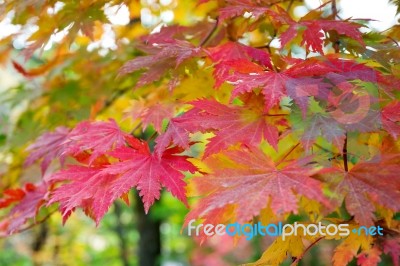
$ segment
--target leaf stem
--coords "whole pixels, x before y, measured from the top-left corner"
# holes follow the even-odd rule
[[[142,122],[139,122],[138,125],[137,125],[131,130],[130,134],[133,135],[135,131],[141,127],[142,126]]]
[[[276,167],[282,163],[300,144],[301,143],[298,143],[292,147],[286,154],[283,158],[280,159],[276,165]]]
[[[112,99],[107,100],[101,108],[97,114],[98,115],[102,114],[111,106],[121,97],[126,93],[128,92],[130,88],[128,87],[125,88],[117,91],[116,92],[111,98]]]
[[[344,168],[347,173],[348,171],[348,160],[347,145],[348,139],[347,132],[346,132],[343,148],[343,154]]]
[[[216,16],[216,21],[214,25],[213,26],[213,27],[207,35],[201,42],[199,46],[200,47],[204,46],[210,39],[211,37],[215,32],[218,26],[219,20],[218,16],[217,18]]]
[[[263,116],[274,117],[286,116],[289,114],[281,114],[277,113],[279,114],[263,114]]]
[[[322,236],[318,238],[305,249],[302,254],[298,257],[292,262],[291,266],[296,266],[308,251],[321,240],[325,238],[326,237]]]
[[[332,12],[333,19],[336,20],[336,17],[338,17],[338,13],[336,0],[332,0],[331,8]],[[340,49],[339,44],[340,46],[340,42],[338,37],[336,35],[334,38],[335,40],[333,42],[333,47],[335,51],[335,53],[339,53]]]
[[[289,12],[293,4],[294,0],[290,0],[290,1],[286,10],[286,12]]]
[[[337,9],[337,5],[336,0],[332,0],[331,8],[332,12],[334,18],[336,18],[336,17],[338,13]]]
[[[148,137],[146,141],[149,142],[154,140],[158,135],[157,131],[155,131],[152,135]]]

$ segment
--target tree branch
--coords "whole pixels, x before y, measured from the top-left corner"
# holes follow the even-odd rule
[[[132,88],[128,87],[121,90],[117,90],[114,94],[115,95],[112,95],[111,99],[105,101],[104,105],[101,108],[97,114],[101,114],[105,112],[113,103],[121,97]]]

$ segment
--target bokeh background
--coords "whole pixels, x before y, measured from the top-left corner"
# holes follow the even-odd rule
[[[137,80],[138,74],[122,79],[115,79],[118,70],[124,63],[138,54],[133,45],[136,38],[170,24],[190,25],[202,19],[212,7],[212,2],[197,7],[197,0],[142,0],[132,1],[131,5],[110,3],[100,6],[99,13],[83,14],[87,16],[98,16],[104,23],[95,23],[92,39],[77,31],[72,42],[68,37],[75,28],[65,20],[61,31],[48,33],[42,54],[34,53],[30,60],[25,61],[24,48],[31,44],[38,30],[44,31],[52,27],[31,15],[35,10],[26,10],[23,3],[36,1],[1,1],[0,42],[0,191],[27,182],[34,182],[42,177],[39,166],[25,168],[21,167],[27,155],[24,149],[39,135],[60,125],[72,126],[83,119],[115,117],[127,131],[134,128],[137,122],[129,118],[129,106],[140,102],[131,89]],[[60,214],[54,209],[46,210],[38,216],[44,219],[30,222],[24,231],[11,236],[0,236],[0,265],[139,265],[139,256],[146,256],[148,249],[160,253],[158,263],[164,266],[202,265],[213,266],[236,265],[258,259],[272,239],[266,238],[256,238],[249,242],[244,240],[235,243],[228,237],[212,238],[201,245],[198,240],[188,237],[181,227],[187,211],[185,206],[166,192],[146,216],[140,204],[136,204],[138,197],[134,190],[130,195],[132,205],[128,206],[121,201],[116,203],[98,226],[80,211],[76,212],[63,227]],[[385,0],[341,0],[339,4],[340,16],[344,18],[366,18],[376,20],[368,22],[375,31],[384,31],[398,22],[396,7]],[[335,242],[326,241],[308,253],[300,265],[329,265]],[[305,4],[295,2],[293,10],[295,16],[300,17],[324,3],[317,0],[306,0]],[[58,13],[67,2],[72,5],[78,1],[51,1],[52,5],[46,10],[49,15]],[[37,72],[24,73],[13,66],[12,61]],[[14,2],[16,9],[8,10],[5,6],[9,2]],[[200,86],[198,81],[195,76],[191,81],[191,86]],[[298,46],[295,51],[301,56],[305,52]],[[292,216],[291,221],[301,220],[301,217]],[[384,260],[381,265],[390,265],[389,260]],[[243,42],[255,36],[245,36]],[[4,217],[7,212],[0,212],[0,217]]]

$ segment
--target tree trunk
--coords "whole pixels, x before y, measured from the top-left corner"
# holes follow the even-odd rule
[[[116,234],[118,235],[119,240],[120,258],[123,266],[129,266],[130,264],[129,262],[128,245],[125,232],[126,232],[126,229],[124,225],[121,220],[121,218],[122,210],[119,202],[115,202],[114,205],[114,212],[116,217],[117,223],[115,227]]]
[[[160,265],[161,246],[160,227],[160,221],[158,220],[151,219],[149,214],[146,215],[144,211],[143,205],[139,196],[138,193],[135,193],[137,201],[136,200],[137,204],[135,204],[136,209],[136,213],[138,221],[138,229],[140,237],[138,248],[139,264],[141,266],[155,266]]]

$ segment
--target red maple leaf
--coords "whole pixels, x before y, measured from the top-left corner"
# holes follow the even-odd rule
[[[144,45],[151,45],[169,42],[177,40],[187,40],[194,41],[198,43],[202,43],[206,38],[209,38],[209,34],[215,26],[215,23],[210,21],[202,21],[191,26],[187,26],[175,25],[165,26],[161,27],[160,32],[153,32],[140,38]],[[140,50],[142,46],[145,52],[148,48],[147,48],[141,44],[137,46]],[[207,43],[208,44],[212,43],[213,40],[209,39]]]
[[[44,182],[37,185],[34,185],[30,183],[25,184],[25,188],[11,189],[4,191],[5,198],[0,201],[0,208],[6,208],[12,204],[16,204],[12,208],[8,215],[7,219],[2,224],[2,230],[6,231],[8,234],[12,234],[13,232],[18,231],[21,227],[28,219],[33,218],[37,215],[39,209],[46,201],[48,190],[48,184]]]
[[[254,69],[255,63],[247,61],[242,61],[240,68],[226,64],[222,75],[215,78],[221,82],[226,81],[234,86],[232,93],[232,99],[241,94],[250,92],[256,89],[260,88],[265,100],[265,108],[267,110],[279,104],[282,98],[288,96],[294,100],[296,104],[300,107],[304,118],[307,112],[310,97],[312,96],[317,99],[332,104],[339,105],[343,97],[352,94],[356,87],[353,84],[349,91],[345,91],[340,95],[334,95],[332,89],[335,87],[341,88],[351,84],[351,82],[358,80],[365,82],[376,82],[379,75],[376,71],[362,64],[349,60],[345,60],[332,57],[323,58],[319,57],[304,60],[298,59],[286,59],[287,67],[278,72],[270,70],[246,71],[239,71],[249,65],[248,69]],[[362,99],[368,100],[368,109],[373,99],[365,93],[365,97],[355,97],[356,102]],[[368,114],[369,109],[365,110]],[[233,68],[234,72],[230,72]],[[217,75],[221,72],[216,72]]]
[[[277,105],[283,97],[290,96],[300,107],[305,115],[308,104],[309,96],[322,97],[327,94],[327,90],[328,84],[322,82],[321,78],[312,78],[318,73],[329,71],[330,67],[316,67],[317,71],[313,72],[304,73],[305,71],[296,65],[291,68],[280,72],[270,71],[265,71],[253,73],[242,73],[236,72],[225,79],[235,87],[232,93],[232,98],[233,98],[241,94],[250,92],[257,88],[261,88],[261,92],[264,96],[265,102],[265,108],[267,111]],[[308,69],[310,69],[308,61],[307,64],[303,63],[298,63],[300,64]]]
[[[190,143],[190,139],[189,134],[196,132],[201,132],[209,130],[211,128],[206,126],[210,121],[208,116],[201,115],[202,110],[198,108],[193,108],[182,115],[182,116],[171,119],[168,126],[166,131],[158,136],[155,141],[156,142],[155,149],[155,153],[160,157],[165,150],[165,149],[171,145],[171,144],[185,149],[189,148]]]
[[[185,188],[186,183],[182,180],[184,176],[180,171],[187,171],[194,173],[197,169],[194,165],[187,160],[188,156],[181,156],[177,155],[184,150],[177,148],[173,148],[165,150],[161,157],[149,152],[138,152],[132,148],[122,147],[110,153],[113,157],[119,158],[120,162],[107,166],[103,173],[119,176],[113,183],[111,191],[118,191],[127,192],[130,188],[135,187],[140,191],[146,213],[155,200],[159,199],[161,187],[164,187],[185,204],[187,204],[187,200],[185,194]]]
[[[140,48],[150,55],[145,56],[141,56],[129,61],[123,65],[119,71],[120,76],[143,69],[147,70],[140,78],[136,86],[138,87],[143,86],[158,80],[169,71],[172,70],[172,81],[178,78],[179,74],[176,70],[182,63],[188,59],[198,56],[202,53],[202,47],[196,47],[192,44],[186,41],[180,40],[171,40],[159,43],[155,43],[150,46],[144,46]],[[174,84],[170,83],[170,89],[172,89]]]
[[[393,265],[395,266],[399,266],[400,264],[400,238],[393,238],[389,239],[386,239],[383,244],[383,249],[384,253],[389,255],[392,257]]]
[[[364,251],[357,256],[357,265],[364,266],[377,266],[381,259],[380,257],[382,253],[378,248],[374,247],[370,249],[365,251]]]
[[[174,146],[175,145],[184,149],[188,149],[190,141],[189,134],[188,130],[187,130],[178,123],[180,122],[175,122],[180,120],[179,118],[175,118],[170,120],[170,122],[166,131],[158,136],[155,140],[156,143],[155,148],[155,154],[157,154],[160,158],[166,149],[166,148],[170,146],[171,142]]]
[[[314,171],[304,166],[311,160],[306,159],[290,163],[284,167],[280,168],[267,156],[262,152],[258,150],[242,147],[241,150],[227,151],[222,154],[227,157],[222,158],[210,157],[207,165],[212,169],[212,174],[201,177],[196,177],[192,179],[199,193],[203,196],[200,200],[198,205],[185,217],[186,222],[192,219],[206,218],[216,209],[235,206],[236,221],[240,223],[247,222],[260,213],[261,209],[265,208],[270,204],[272,210],[277,214],[292,213],[297,213],[298,207],[298,195],[313,199],[328,205],[328,201],[324,196],[322,192],[322,183],[310,177]]]
[[[263,16],[269,8],[267,6],[274,2],[270,0],[226,0],[226,6],[219,9],[220,16],[219,17],[220,22],[236,17],[241,16],[245,14],[245,12],[249,12],[256,19],[257,19]]]
[[[383,128],[393,136],[393,138],[397,138],[400,134],[400,123],[399,125],[400,119],[400,102],[398,101],[394,101],[383,108],[381,112],[382,122]]]
[[[268,13],[272,18],[282,24],[290,25],[289,27],[280,37],[281,44],[282,48],[297,36],[299,35],[299,31],[302,31],[302,40],[301,45],[305,45],[307,51],[318,52],[324,54],[323,50],[325,35],[331,31],[336,31],[338,34],[347,36],[357,41],[361,44],[364,45],[361,32],[359,30],[362,26],[361,24],[353,23],[348,21],[328,20],[322,20],[308,19],[307,15],[298,22],[294,21],[287,13],[285,10],[278,6],[277,5],[278,12],[269,10]]]
[[[232,70],[247,73],[260,72],[265,69],[263,68],[272,69],[271,59],[269,54],[262,50],[258,49],[235,42],[227,42],[227,43],[208,49],[209,56],[212,61],[216,63],[213,74],[216,79],[215,87],[217,88],[221,86],[224,81],[230,76]],[[255,64],[248,63],[253,61],[258,63],[262,66]]]
[[[335,194],[343,196],[347,211],[354,216],[355,221],[362,225],[369,226],[373,226],[375,218],[374,213],[377,207],[373,204],[378,204],[396,212],[400,210],[399,201],[400,203],[400,179],[398,174],[400,162],[400,155],[386,154],[381,156],[377,156],[369,161],[358,163],[347,172],[340,168],[335,167],[321,171],[321,175],[325,175],[329,182],[333,183]]]
[[[162,131],[162,127],[164,119],[168,119],[169,120],[173,117],[174,113],[175,105],[166,103],[156,103],[152,105],[147,105],[142,101],[137,101],[131,110],[129,114],[133,116],[133,119],[140,119],[144,131],[151,123],[153,125],[155,130],[159,133],[163,132]]]
[[[41,136],[32,144],[25,150],[30,153],[27,158],[25,162],[25,166],[29,166],[36,162],[41,160],[41,168],[43,174],[47,169],[52,160],[59,158],[60,162],[63,164],[65,158],[65,154],[63,154],[64,145],[63,144],[67,137],[69,133],[69,129],[62,127],[57,127],[54,132],[45,133]]]
[[[19,188],[15,189],[8,189],[4,190],[3,194],[3,198],[0,201],[0,209],[3,208],[5,208],[9,206],[14,203],[21,201],[21,200],[25,195],[26,194],[25,191],[26,190],[30,188],[33,185],[31,184],[26,184],[26,187],[24,191],[24,189]]]
[[[67,138],[64,142],[64,149],[63,154],[67,154],[75,156],[85,151],[90,151],[91,155],[89,159],[89,164],[91,164],[94,160],[112,149],[124,146],[126,139],[129,135],[121,130],[114,120],[111,119],[107,122],[101,121],[93,122],[85,121],[80,123],[68,134]]]
[[[251,146],[257,146],[264,139],[276,149],[279,135],[277,124],[283,122],[281,117],[277,123],[276,117],[267,115],[263,109],[263,101],[257,96],[253,94],[246,99],[244,106],[225,105],[220,103],[215,100],[199,100],[191,103],[195,108],[196,114],[191,113],[190,116],[196,119],[203,131],[210,131],[215,134],[207,145],[204,155],[206,157],[225,149],[234,144],[241,143]],[[196,128],[192,129],[188,128],[192,133]]]
[[[84,210],[86,214],[93,218],[98,224],[113,202],[118,198],[124,197],[131,188],[136,187],[140,192],[147,212],[156,199],[159,199],[160,195],[161,186],[166,187],[173,195],[187,205],[184,187],[186,183],[182,180],[184,176],[180,171],[188,171],[192,172],[196,171],[196,167],[186,160],[188,157],[175,155],[183,150],[177,149],[170,149],[165,151],[161,158],[150,153],[148,148],[139,150],[128,147],[120,147],[109,154],[121,160],[120,162],[109,165],[103,165],[87,167],[85,166],[72,166],[53,175],[51,179],[52,182],[69,182],[55,189],[50,198],[48,205],[56,202],[60,202],[60,209],[62,213],[64,223],[76,207],[80,207]]]
[[[60,208],[63,218],[63,223],[65,223],[69,216],[74,211],[76,207],[80,207],[84,210],[86,214],[93,218],[96,222],[98,224],[113,202],[113,201],[122,196],[127,191],[111,191],[112,184],[117,178],[116,176],[107,174],[103,172],[104,166],[95,166],[91,167],[81,166],[69,166],[68,168],[58,172],[51,177],[51,182],[70,182],[67,184],[63,184],[52,192],[48,205],[58,202],[60,203]]]

